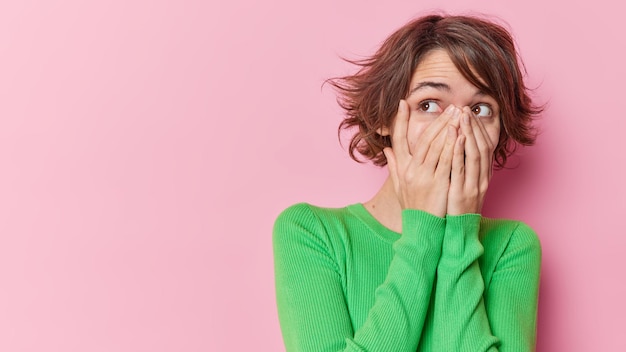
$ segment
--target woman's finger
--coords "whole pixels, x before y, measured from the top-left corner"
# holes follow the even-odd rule
[[[448,125],[446,131],[445,141],[442,152],[440,154],[439,160],[435,170],[435,177],[443,177],[449,179],[452,168],[453,156],[455,145],[457,138],[458,132],[456,127],[452,125]]]
[[[394,156],[397,156],[404,165],[411,157],[407,139],[409,116],[408,106],[406,101],[400,100],[397,113],[394,122],[392,136],[392,144]]]
[[[478,117],[474,119],[477,123],[477,125],[483,136],[487,144],[491,150],[495,149],[493,144],[490,138],[486,128],[481,118],[479,117]]]
[[[435,160],[437,160],[443,146],[443,143],[433,143],[441,134],[441,132],[450,121],[452,119],[458,118],[460,114],[460,110],[453,105],[449,105],[440,116],[436,119],[424,130],[419,139],[416,148],[414,159],[418,164],[422,164],[426,161],[426,156],[431,153],[435,152]],[[444,142],[446,137],[441,137]],[[434,147],[439,149],[431,150]]]
[[[474,116],[470,109],[466,107],[464,109],[470,116],[471,124],[478,150],[480,154],[480,164],[479,183],[481,191],[485,191],[491,177],[491,172],[493,151],[489,137],[485,130],[481,128],[483,122]]]
[[[465,184],[468,188],[472,186],[477,187],[479,181],[481,166],[481,155],[476,142],[476,138],[472,126],[472,120],[475,117],[470,116],[471,110],[468,114],[468,109],[464,109],[461,115],[461,129],[462,133],[465,137],[465,143],[464,147],[465,151]]]
[[[435,172],[438,164],[440,161],[441,156],[448,137],[448,129],[441,129],[438,136],[434,139],[428,147],[428,150],[422,163],[422,165],[427,166],[430,171]]]
[[[462,190],[464,185],[465,179],[465,138],[467,138],[463,135],[459,135],[456,141],[454,148],[452,163],[451,176],[451,191],[455,191]]]
[[[487,151],[485,157],[485,163],[484,167],[487,170],[481,170],[481,174],[486,171],[486,175],[489,181],[491,179],[493,170],[493,166],[494,156],[495,147],[489,135],[483,122],[480,118],[476,118],[477,125],[479,128],[486,143],[487,147]]]

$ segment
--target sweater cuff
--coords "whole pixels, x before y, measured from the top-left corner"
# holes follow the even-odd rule
[[[422,246],[429,246],[435,244],[441,244],[446,226],[446,219],[436,216],[422,210],[410,209],[406,209],[402,211],[402,237],[414,244]]]
[[[445,265],[469,264],[463,262],[471,262],[481,255],[483,251],[483,247],[479,240],[481,214],[463,214],[461,215],[447,215],[446,219],[445,236],[443,242],[443,251],[442,260]]]
[[[480,226],[481,215],[474,213],[467,213],[469,214],[453,215],[446,215],[446,231],[449,232],[451,231],[457,233],[463,232],[466,233],[474,233],[478,234],[478,230]]]

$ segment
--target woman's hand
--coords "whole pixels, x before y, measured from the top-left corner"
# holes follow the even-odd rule
[[[443,218],[446,215],[454,150],[457,143],[460,109],[451,105],[434,121],[425,129],[417,142],[415,149],[412,154],[407,139],[407,134],[410,114],[408,105],[405,100],[401,100],[393,128],[392,137],[392,148],[385,148],[383,151],[387,159],[389,172],[393,182],[396,194],[403,209],[419,209]]]
[[[488,186],[492,176],[492,167],[495,147],[491,141],[481,120],[475,117],[470,108],[464,106],[460,119],[460,130],[461,136],[455,143],[447,208],[447,213],[451,215],[458,215],[468,213],[480,213]]]

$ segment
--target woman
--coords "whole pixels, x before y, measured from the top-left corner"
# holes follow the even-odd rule
[[[513,41],[508,32],[499,25],[474,17],[431,15],[414,20],[393,33],[371,58],[355,63],[361,66],[359,73],[330,81],[338,90],[346,118],[339,128],[358,127],[350,145],[350,155],[356,159],[356,151],[379,166],[388,165],[389,177],[374,197],[365,203],[334,209],[298,204],[287,209],[277,219],[274,230],[274,247],[278,312],[287,351],[533,351],[535,346],[537,301],[541,251],[537,236],[529,227],[517,221],[489,219],[479,215],[494,166],[503,167],[516,144],[529,145],[535,141],[530,120],[541,110],[533,105],[524,84]]]

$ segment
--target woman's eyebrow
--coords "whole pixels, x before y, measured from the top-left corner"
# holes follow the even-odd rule
[[[408,95],[409,97],[415,92],[421,89],[429,87],[429,88],[433,88],[444,91],[448,92],[452,91],[449,85],[445,83],[429,81],[423,81],[425,82],[420,82],[417,86],[412,89]]]
[[[414,87],[410,92],[407,97],[408,98],[409,97],[415,92],[422,89],[427,88],[432,88],[448,92],[452,91],[449,85],[445,83],[440,82],[428,81],[423,81],[425,82],[421,82]],[[475,96],[489,96],[489,95],[482,91],[483,90],[478,89],[475,94]]]

